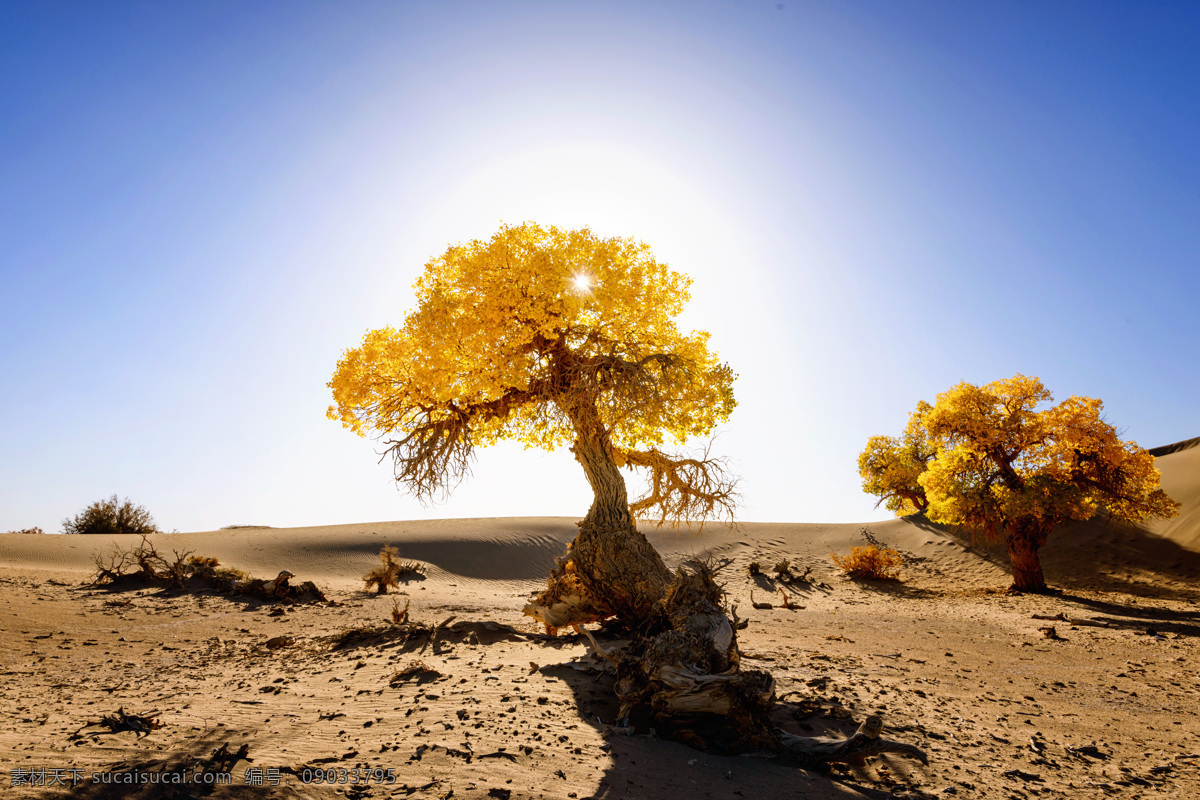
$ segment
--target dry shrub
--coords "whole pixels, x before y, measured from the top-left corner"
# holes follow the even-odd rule
[[[380,566],[364,574],[363,579],[367,590],[374,588],[377,594],[387,594],[389,587],[398,587],[400,579],[424,574],[424,567],[419,562],[411,561],[400,561],[398,548],[389,545],[382,548],[379,554]]]
[[[145,508],[136,505],[127,498],[122,503],[114,493],[110,498],[93,503],[73,518],[66,518],[63,523],[63,532],[69,534],[139,534],[143,536],[162,532],[156,525],[151,515]]]
[[[399,608],[398,600],[393,599],[393,606],[391,614],[393,625],[403,625],[408,621],[409,613],[410,599],[406,599],[405,605],[403,609]]]
[[[900,567],[903,563],[903,559],[897,551],[889,548],[881,548],[874,545],[853,547],[849,556],[843,558],[835,554],[829,554],[837,567],[852,578],[883,579],[898,579]]]
[[[781,560],[774,566],[773,570],[779,580],[788,581],[792,579],[793,575],[791,571],[791,564],[790,560],[785,558]]]
[[[757,576],[762,574],[761,564],[757,561],[752,561],[747,566],[747,571],[750,576]]]
[[[142,534],[139,544],[129,549],[122,549],[114,544],[110,553],[94,555],[97,572],[91,585],[96,586],[100,584],[138,581],[151,584],[165,584],[178,589],[184,589],[188,578],[210,560],[203,557],[192,556],[190,551],[182,553],[173,550],[173,559],[162,556],[149,540],[146,534]],[[215,566],[216,559],[210,559]],[[210,574],[213,568],[207,567]]]
[[[24,529],[21,530],[9,531],[9,533],[22,534],[44,534],[44,531],[39,527],[32,527]]]
[[[243,570],[221,566],[217,557],[194,555],[189,551],[174,551],[171,557],[162,556],[144,534],[139,544],[129,549],[123,549],[116,545],[107,553],[93,556],[97,571],[90,586],[158,586],[181,592],[193,590],[216,590],[223,593],[255,597],[272,602],[305,603],[328,600],[322,591],[309,580],[295,587],[288,582],[294,575],[284,569],[275,579],[270,581],[252,578]]]

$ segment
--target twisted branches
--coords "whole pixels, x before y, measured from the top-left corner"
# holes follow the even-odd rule
[[[647,495],[630,504],[630,511],[636,517],[653,519],[657,527],[687,525],[698,522],[703,526],[704,522],[716,518],[725,518],[729,524],[733,523],[737,497],[736,490],[737,478],[729,473],[726,459],[711,458],[707,446],[699,458],[673,458],[653,448],[645,452],[629,451],[622,453],[626,466],[648,469],[650,489]]]
[[[462,405],[453,402],[443,405],[420,405],[408,410],[407,418],[398,427],[409,432],[403,438],[386,441],[387,447],[380,460],[392,455],[396,481],[405,484],[415,497],[425,502],[447,494],[469,473],[473,449],[471,426],[473,422],[507,418],[513,409],[530,399],[530,392],[512,389],[494,401]]]

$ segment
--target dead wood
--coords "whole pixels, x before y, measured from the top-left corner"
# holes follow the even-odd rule
[[[393,606],[391,614],[393,625],[402,625],[407,622],[409,614],[410,599],[406,598],[404,609],[399,608],[398,600],[393,599]]]
[[[394,688],[409,682],[414,682],[419,685],[435,681],[444,674],[420,661],[412,661],[407,666],[393,674],[389,680],[389,684]]]
[[[825,768],[832,763],[851,763],[871,755],[891,753],[926,761],[924,752],[911,745],[879,738],[882,725],[877,717],[870,717],[858,733],[846,740],[798,737],[779,730],[769,718],[776,701],[774,680],[768,672],[743,668],[736,636],[740,621],[725,610],[723,592],[711,563],[692,563],[677,569],[667,590],[650,614],[632,626],[633,639],[623,646],[605,649],[589,634],[588,638],[597,653],[615,665],[617,676],[615,688],[619,703],[616,732],[633,731],[635,718],[652,727],[660,735],[700,749],[728,753],[767,750],[781,753],[809,768]],[[581,604],[594,603],[586,586],[580,580]],[[784,608],[800,609],[782,589]],[[753,601],[755,609],[770,608],[772,604]]]
[[[1032,619],[1064,622],[1072,626],[1080,626],[1108,628],[1113,626],[1107,622],[1096,620],[1084,620],[1076,618],[1072,618],[1063,613],[1053,615],[1048,615],[1036,614],[1032,615]]]
[[[299,603],[328,602],[322,591],[311,580],[294,587],[289,580],[295,576],[287,570],[280,571],[274,580],[252,579],[240,570],[220,567],[215,557],[193,555],[191,551],[173,551],[173,557],[162,556],[144,534],[139,543],[126,551],[115,546],[111,552],[94,556],[96,571],[89,587],[109,586],[114,588],[135,587],[159,587],[176,592],[199,591],[214,591],[229,595],[249,596],[272,602]]]
[[[87,723],[76,731],[71,738],[78,738],[81,732],[90,727],[107,727],[112,733],[128,731],[135,732],[139,738],[163,726],[153,714],[141,715],[125,713],[122,706],[115,713],[102,716],[99,721]]]
[[[897,754],[928,764],[928,758],[924,751],[914,746],[880,738],[883,726],[881,718],[875,715],[867,717],[853,735],[845,739],[821,737],[802,737],[779,731],[779,750],[803,767],[811,769],[828,769],[829,765],[836,763],[854,765],[861,764],[867,757],[887,753]]]
[[[803,609],[804,606],[797,605],[792,602],[784,590],[780,588],[780,593],[783,599],[782,607],[789,610],[794,610]]]
[[[248,745],[244,744],[235,752],[230,752],[227,744],[222,744],[205,763],[203,771],[208,772],[229,773],[239,760],[251,762],[254,760],[248,757]]]

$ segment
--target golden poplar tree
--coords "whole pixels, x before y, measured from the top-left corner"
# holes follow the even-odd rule
[[[735,623],[724,611],[724,594],[710,564],[689,564],[672,573],[634,523],[647,517],[660,525],[732,516],[735,486],[718,458],[673,456],[661,448],[712,432],[734,409],[733,372],[710,350],[706,331],[681,332],[674,321],[688,299],[689,279],[656,260],[646,245],[628,238],[599,238],[590,231],[526,225],[502,227],[491,239],[453,246],[429,262],[416,285],[417,304],[400,327],[368,331],[359,347],[345,351],[330,383],[335,402],[328,415],[360,435],[381,437],[393,459],[396,479],[420,498],[447,493],[465,476],[475,447],[510,438],[545,450],[568,444],[593,491],[593,502],[565,556],[558,561],[546,590],[524,609],[552,630],[616,615],[631,627],[630,643],[603,653],[617,668],[618,717],[627,722],[635,708],[648,708],[659,734],[707,747],[697,722],[723,719],[719,747],[736,750],[776,749],[812,769],[887,751],[925,760],[918,748],[880,738],[881,722],[873,716],[864,723],[866,732],[841,742],[793,736],[779,731],[772,720],[776,684],[767,672],[742,668]],[[646,470],[649,489],[645,496],[630,502],[621,468]]]
[[[552,628],[615,614],[634,620],[643,617],[666,590],[671,575],[635,524],[635,518],[653,518],[658,524],[699,521],[718,515],[733,517],[733,483],[717,458],[675,458],[659,448],[708,433],[734,410],[733,373],[709,347],[708,332],[681,332],[674,321],[689,298],[690,279],[656,260],[647,245],[627,238],[600,238],[587,229],[569,230],[528,224],[502,227],[491,239],[452,246],[428,263],[416,284],[417,304],[400,327],[368,331],[359,347],[345,351],[329,384],[335,401],[327,413],[357,434],[382,437],[394,462],[396,479],[419,498],[444,495],[465,476],[475,448],[510,438],[546,450],[568,444],[595,494],[557,588],[529,611]],[[647,470],[650,493],[630,503],[621,467]]]
[[[910,498],[923,497],[930,520],[959,526],[989,539],[1006,541],[1015,590],[1040,591],[1046,588],[1038,552],[1054,529],[1068,522],[1087,520],[1103,509],[1114,517],[1128,521],[1175,516],[1180,506],[1162,491],[1153,455],[1133,442],[1120,440],[1115,429],[1101,418],[1102,401],[1075,395],[1054,406],[1038,409],[1054,399],[1038,378],[1020,375],[980,386],[964,382],[939,395],[934,405],[919,404],[902,441],[873,436],[858,462],[865,490],[890,501],[888,506],[901,515],[921,509]],[[917,470],[913,451],[931,454]]]

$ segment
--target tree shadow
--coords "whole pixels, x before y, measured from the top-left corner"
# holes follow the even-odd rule
[[[633,716],[629,728],[616,727],[619,710],[614,677],[598,657],[590,655],[574,663],[547,665],[538,670],[545,676],[559,679],[572,693],[579,716],[605,739],[603,747],[611,762],[591,796],[597,800],[631,800],[677,792],[680,786],[691,786],[687,793],[696,798],[804,796],[816,800],[858,798],[877,800],[894,797],[895,784],[886,784],[875,777],[872,765],[825,773],[805,769],[788,759],[766,752],[745,754],[720,752],[720,734],[712,732],[721,725],[719,718],[697,719],[689,729],[676,727],[670,739],[656,727],[650,710],[642,709]],[[772,724],[799,736],[819,735],[846,738],[858,728],[850,712],[837,699],[815,694],[795,699],[779,699],[771,715]],[[925,776],[915,774],[924,768],[903,759],[879,755],[874,764],[885,764],[890,774],[925,782]],[[603,647],[618,646],[625,640],[602,632],[596,637]]]
[[[247,783],[244,775],[249,762],[231,755],[223,759],[213,755],[221,749],[236,751],[233,730],[211,730],[166,753],[138,759],[125,760],[99,768],[82,770],[73,782],[70,769],[58,770],[63,786],[46,786],[37,797],[46,799],[99,800],[126,798],[133,800],[191,800],[268,797],[290,800],[304,796],[282,776],[278,787],[267,782],[260,786]]]
[[[1063,592],[1057,595],[1058,600],[1105,616],[1101,620],[1113,628],[1157,635],[1169,633],[1185,636],[1200,636],[1200,611],[1184,611],[1110,602]]]
[[[575,529],[565,530],[561,524],[531,522],[526,527],[531,528],[529,536],[511,539],[456,539],[444,536],[427,538],[410,536],[394,544],[403,558],[435,565],[445,572],[465,578],[489,579],[495,576],[497,563],[504,563],[504,576],[514,580],[544,579],[575,534]],[[360,541],[339,544],[338,556],[361,553],[365,564],[376,559],[381,546],[378,542]]]
[[[1187,549],[1171,539],[1159,536],[1137,525],[1098,516],[1091,520],[1062,526],[1051,533],[1046,544],[1039,552],[1047,583],[1067,591],[1099,591],[1178,601],[1194,601],[1200,598],[1200,591],[1195,588],[1200,577],[1200,553]],[[1008,572],[1012,570],[1005,543],[983,541],[956,527],[934,523],[919,514],[905,517],[905,521],[922,530],[950,538],[973,554]]]

